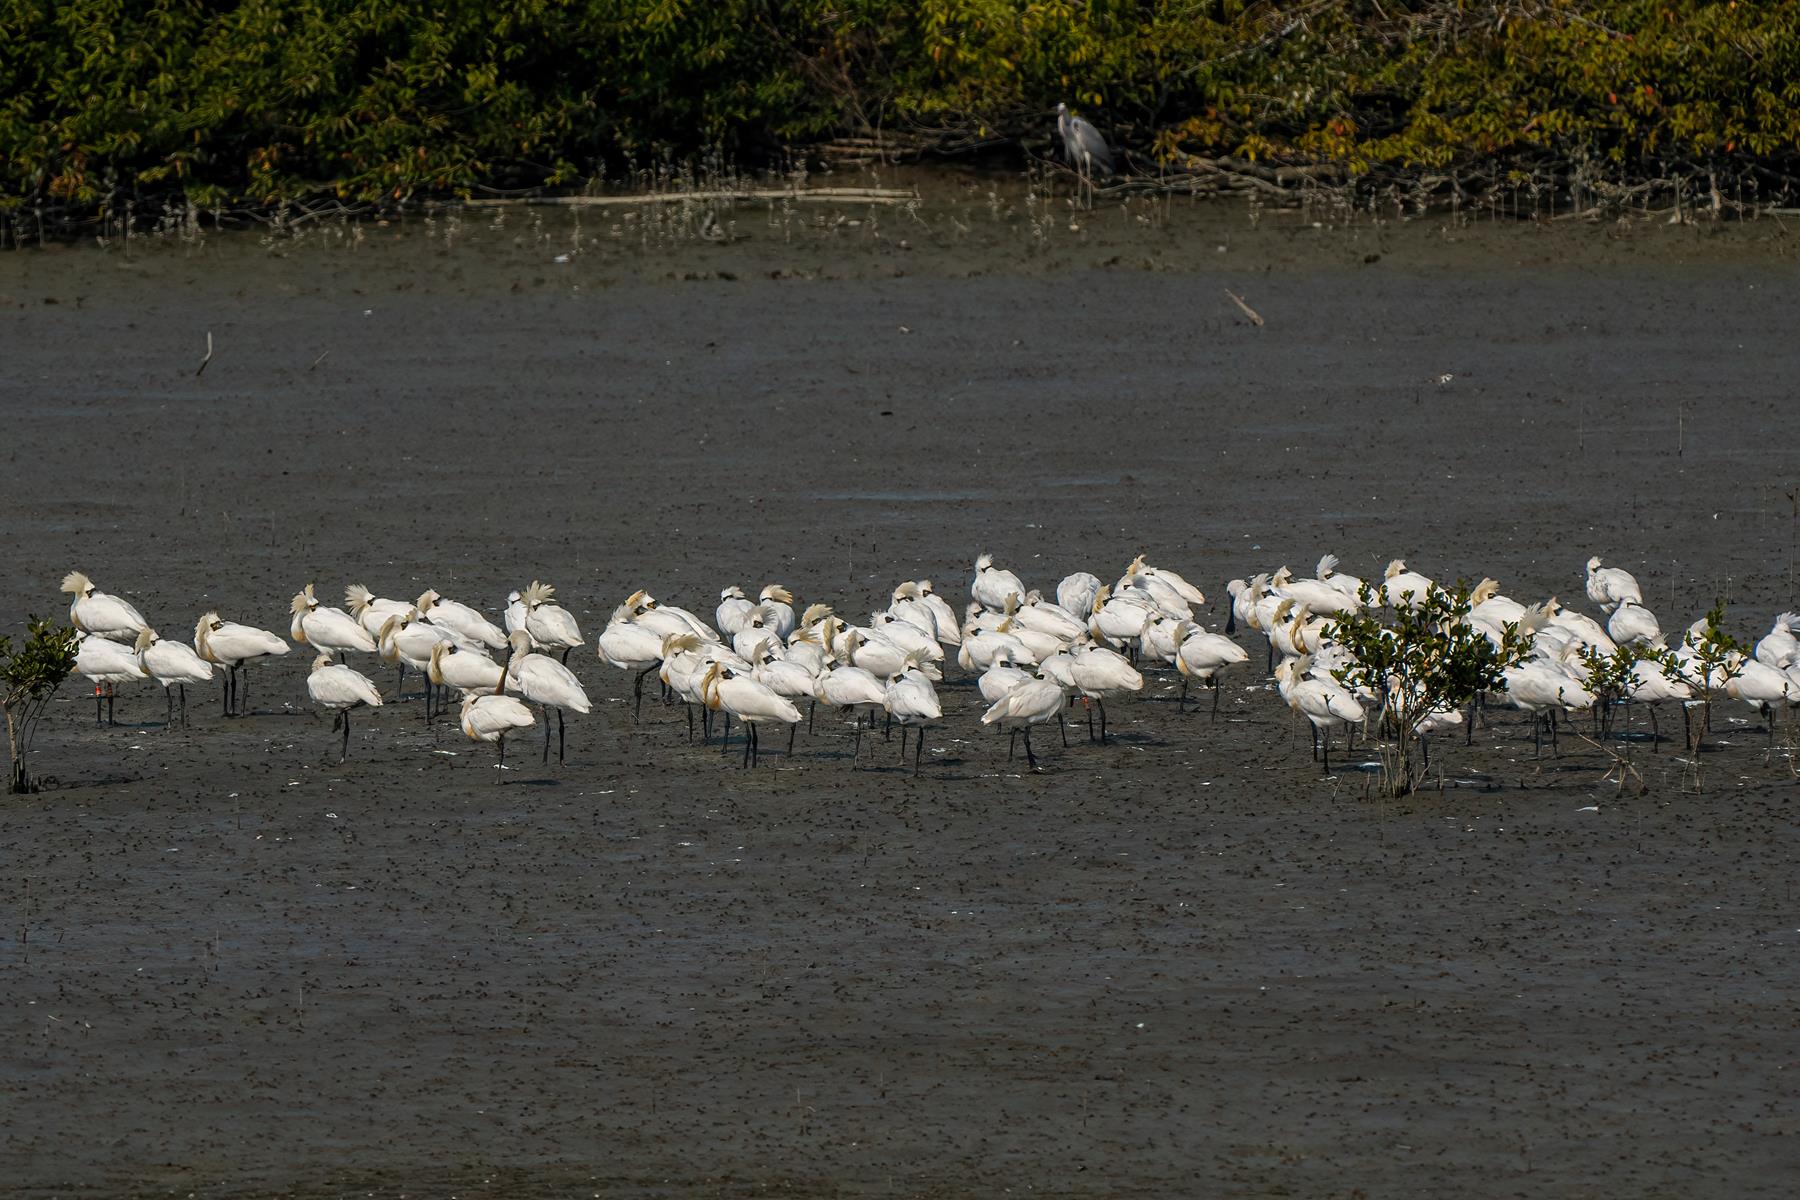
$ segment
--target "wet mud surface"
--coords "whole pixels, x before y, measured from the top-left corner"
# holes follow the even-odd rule
[[[1791,1195],[1796,1163],[1796,783],[1748,710],[1731,705],[1696,775],[1676,741],[1633,747],[1649,791],[1617,796],[1603,755],[1577,742],[1534,761],[1529,725],[1514,713],[1438,752],[1444,790],[1383,803],[1356,763],[1324,779],[1258,669],[1228,679],[1219,718],[1178,710],[1170,676],[1111,708],[1111,744],[1040,737],[1046,770],[1029,776],[981,726],[973,681],[952,667],[919,779],[900,769],[897,738],[853,768],[848,730],[829,722],[753,772],[687,739],[678,707],[628,714],[629,677],[592,660],[591,635],[636,587],[709,615],[721,586],[773,582],[862,614],[902,578],[931,576],[958,604],[981,549],[1044,588],[1077,568],[1112,577],[1140,550],[1201,584],[1222,624],[1225,579],[1334,552],[1361,575],[1396,557],[1437,578],[1495,576],[1519,598],[1580,595],[1588,555],[1634,569],[1668,628],[1728,591],[1743,634],[1791,605],[1796,279],[1780,236],[1712,252],[1687,230],[1652,245],[1528,229],[1464,247],[1443,233],[1264,229],[1255,237],[1162,231],[1018,251],[920,236],[921,268],[892,243],[782,251],[765,238],[662,250],[651,267],[506,236],[455,244],[419,228],[265,249],[248,237],[143,251],[53,250],[0,261],[5,488],[0,613],[61,611],[56,581],[78,567],[180,638],[204,609],[280,630],[299,586],[411,597],[427,587],[490,609],[530,578],[551,579],[591,637],[573,662],[596,701],[559,769],[517,745],[509,771],[409,698],[357,719],[348,762],[305,703],[303,654],[252,671],[250,719],[222,721],[216,691],[190,690],[191,729],[171,731],[148,688],[121,689],[116,729],[70,684],[39,735],[35,764],[56,786],[0,806],[0,1194],[819,1195]]]

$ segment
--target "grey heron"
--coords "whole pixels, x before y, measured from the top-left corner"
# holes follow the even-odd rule
[[[1101,134],[1091,123],[1070,113],[1066,104],[1058,102],[1057,111],[1057,129],[1062,141],[1065,158],[1091,192],[1094,179],[1109,180],[1116,174],[1112,153]]]

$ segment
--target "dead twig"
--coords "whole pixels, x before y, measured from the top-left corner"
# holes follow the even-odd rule
[[[1262,327],[1266,324],[1264,318],[1248,305],[1242,297],[1229,289],[1225,289],[1227,295],[1256,327]]]
[[[208,331],[206,335],[206,352],[195,373],[196,377],[202,375],[213,357],[214,348],[212,332]]]

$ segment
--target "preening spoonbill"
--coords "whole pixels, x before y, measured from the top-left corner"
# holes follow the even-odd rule
[[[321,653],[315,658],[307,683],[308,693],[315,704],[335,713],[333,729],[341,727],[343,733],[340,762],[346,760],[350,733],[350,711],[358,706],[381,707],[382,700],[376,687],[368,678],[346,665],[334,664],[329,654]]]
[[[715,611],[715,621],[718,631],[723,637],[732,638],[743,629],[757,606],[747,599],[740,586],[732,585],[722,590],[720,601]]]
[[[139,633],[135,645],[143,671],[163,687],[168,713],[166,724],[173,724],[174,710],[171,685],[179,689],[181,725],[187,725],[185,705],[185,682],[208,682],[212,677],[212,666],[184,643],[163,641],[155,630],[148,628]]]
[[[290,607],[293,614],[290,633],[296,641],[310,645],[323,654],[358,652],[377,653],[378,643],[359,622],[343,610],[321,606],[314,594],[314,584],[308,583],[302,591],[293,597]]]
[[[434,625],[448,630],[472,646],[484,646],[494,651],[508,648],[508,635],[476,609],[463,603],[445,599],[434,589],[429,589],[419,596],[414,606],[422,618]]]
[[[1144,554],[1140,554],[1126,570],[1126,576],[1141,575],[1167,585],[1186,602],[1191,605],[1205,603],[1205,597],[1201,590],[1170,569],[1147,565]]]
[[[1283,659],[1276,669],[1276,677],[1284,687],[1286,699],[1292,709],[1307,718],[1314,734],[1315,755],[1323,743],[1323,774],[1329,774],[1329,744],[1331,728],[1341,725],[1347,728],[1362,721],[1365,713],[1353,694],[1335,681],[1320,679],[1310,674],[1312,664],[1309,657]],[[1399,601],[1406,603],[1403,592]]]
[[[971,598],[988,609],[1005,611],[1009,597],[1022,601],[1025,591],[1017,575],[1010,571],[993,567],[993,555],[984,553],[976,559],[975,571],[970,590]]]
[[[617,668],[634,672],[633,703],[634,720],[641,716],[642,688],[644,678],[658,667],[662,660],[662,638],[652,631],[632,621],[630,609],[623,604],[615,609],[609,622],[597,640],[599,658]]]
[[[370,635],[379,639],[382,626],[389,617],[405,615],[413,606],[406,602],[375,597],[365,585],[354,584],[347,587],[345,597],[347,610]]]
[[[1363,580],[1355,576],[1338,572],[1339,559],[1334,555],[1329,553],[1321,557],[1315,569],[1317,579],[1339,591],[1354,601],[1360,610]]]
[[[559,763],[564,762],[565,744],[564,711],[568,710],[584,715],[591,712],[591,703],[577,678],[560,662],[543,654],[530,652],[530,635],[524,630],[512,634],[512,655],[506,666],[502,690],[516,693],[527,701],[540,705],[544,712],[545,737],[543,761],[547,763],[549,743],[549,711],[554,708],[557,715]]]
[[[399,665],[399,675],[396,686],[396,701],[403,700],[402,687],[405,669],[410,666],[425,679],[425,716],[428,723],[433,710],[433,690],[429,674],[433,647],[456,644],[457,639],[450,630],[429,623],[420,618],[416,609],[409,609],[405,615],[388,617],[378,634],[378,644],[382,660]]]
[[[1586,593],[1593,602],[1609,613],[1621,603],[1628,601],[1642,605],[1642,590],[1632,573],[1620,568],[1604,568],[1600,557],[1594,556],[1587,561]]]
[[[702,693],[710,710],[724,712],[726,720],[724,741],[728,742],[730,720],[734,717],[746,728],[744,766],[754,766],[758,758],[759,725],[766,722],[786,723],[791,729],[799,724],[800,714],[791,702],[751,676],[743,675],[714,661],[702,681]]]
[[[552,652],[561,650],[564,663],[570,650],[584,643],[574,616],[552,600],[556,588],[546,583],[533,581],[520,596],[524,611],[523,627],[535,648]],[[514,638],[512,644],[516,646],[516,630],[508,636]],[[546,735],[549,729],[546,715]]]
[[[766,622],[784,642],[791,637],[796,625],[795,615],[792,606],[794,597],[786,588],[778,584],[769,584],[759,593],[759,605],[767,615]]]
[[[70,607],[70,622],[77,630],[104,638],[131,644],[148,625],[136,608],[122,598],[97,591],[88,578],[82,572],[71,572],[63,579],[60,591],[74,595]]]
[[[504,668],[478,651],[465,649],[454,642],[440,642],[432,646],[426,672],[430,682],[439,687],[457,690],[465,698],[497,694],[504,676]]]
[[[1055,720],[1059,721],[1064,694],[1062,685],[1047,677],[1041,667],[1000,700],[989,707],[982,717],[983,725],[996,725],[1010,732],[1022,732],[1029,766],[1034,771],[1037,766],[1030,738],[1031,727]],[[1009,760],[1012,747],[1009,739]]]
[[[1103,583],[1097,576],[1085,571],[1070,574],[1060,581],[1056,590],[1057,603],[1064,610],[1079,617],[1089,614],[1093,609],[1096,595]]]
[[[498,766],[504,766],[504,738],[510,731],[531,728],[536,724],[536,719],[527,706],[513,697],[498,694],[481,696],[465,693],[460,714],[460,724],[465,735],[477,741],[498,743]]]
[[[217,611],[209,611],[200,617],[196,626],[194,645],[199,656],[206,661],[227,667],[227,678],[223,681],[222,698],[224,714],[228,717],[241,710],[248,712],[247,678],[241,695],[238,688],[237,673],[250,662],[261,658],[288,654],[290,648],[286,642],[270,631],[220,619]]]
[[[104,723],[110,725],[116,724],[113,715],[114,688],[116,684],[148,678],[134,648],[106,638],[96,633],[80,631],[74,671],[95,683],[96,723],[101,723],[101,703],[104,699],[105,714]]]

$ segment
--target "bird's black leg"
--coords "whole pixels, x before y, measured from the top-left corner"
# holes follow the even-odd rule
[[[1322,773],[1327,776],[1330,774],[1329,761],[1329,726],[1322,731],[1323,751],[1323,764]]]
[[[787,751],[787,757],[791,757],[793,751],[794,741],[798,726],[798,722],[790,723],[790,736]]]
[[[186,716],[185,691],[185,682],[178,685],[180,693],[180,716],[181,724],[185,728],[189,722]]]
[[[1654,703],[1649,706],[1650,721],[1652,725],[1653,743],[1653,750],[1660,750],[1659,740],[1660,736],[1659,732],[1657,714],[1657,707]]]
[[[1031,744],[1030,735],[1030,726],[1028,723],[1023,730],[1024,744],[1027,756],[1029,769],[1035,771],[1037,766]]]
[[[558,720],[558,739],[559,765],[565,761],[566,742],[565,717],[562,708],[557,708]]]
[[[1213,693],[1212,719],[1215,723],[1219,712],[1220,694],[1220,689],[1216,674],[1210,681],[1210,686]]]
[[[754,745],[754,723],[745,726],[744,745],[742,766],[746,768],[751,765]]]
[[[1016,748],[1019,731],[1013,728],[1009,735],[1009,747],[1008,762],[1012,761],[1016,755]]]
[[[108,683],[106,692],[107,725],[112,726],[117,724],[114,714],[114,701],[116,690],[114,685]]]
[[[1188,692],[1189,680],[1187,676],[1183,674],[1181,690],[1178,699],[1178,713],[1185,713],[1185,702]]]
[[[1106,713],[1103,700],[1096,698],[1095,703],[1099,713],[1100,741],[1103,745],[1107,743],[1107,722]]]
[[[728,747],[730,732],[730,717],[729,710],[720,709],[723,719],[720,753],[722,756]]]
[[[166,714],[165,723],[165,729],[174,725],[174,715],[173,706],[174,694],[172,689],[165,685]]]
[[[347,758],[348,744],[350,736],[350,719],[349,710],[345,710],[342,714],[343,738],[340,756],[340,763],[344,762]]]
[[[641,718],[641,709],[644,677],[657,668],[653,666],[637,674],[634,686],[634,720]]]
[[[566,647],[561,656],[561,661],[566,667],[567,660],[573,647]]]
[[[542,707],[542,714],[544,726],[544,743],[542,755],[542,763],[547,765],[550,740],[550,709],[547,705]]]
[[[922,724],[915,738],[914,759],[914,772],[915,777],[919,774],[922,755],[922,749],[926,727]]]
[[[809,737],[814,731],[814,715],[816,711],[816,700],[809,702],[807,721],[807,726],[809,733]]]

